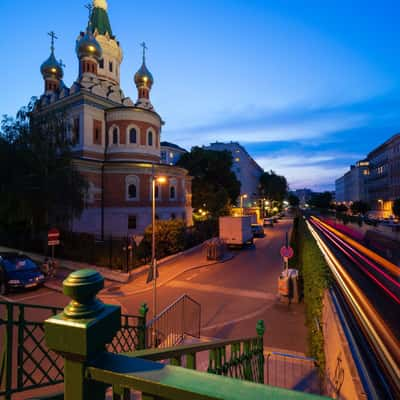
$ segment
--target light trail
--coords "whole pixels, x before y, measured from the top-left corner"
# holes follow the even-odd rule
[[[328,247],[323,241],[310,223],[306,221],[308,227],[312,235],[316,241],[328,264],[337,282],[364,331],[368,339],[390,380],[395,388],[397,395],[400,395],[400,382],[399,378],[400,374],[400,343],[387,326],[363,293],[337,259]]]
[[[353,247],[373,260],[386,269],[398,279],[400,278],[400,268],[377,254],[346,235],[317,218],[318,217],[311,216],[311,220],[316,220],[326,228],[345,241]]]
[[[320,229],[324,231],[327,236],[327,238],[333,242],[335,246],[339,249],[355,264],[376,284],[389,296],[398,304],[400,305],[400,298],[388,288],[381,282],[370,272],[365,268],[363,264],[358,261],[353,255],[338,243],[339,239],[334,238],[330,232],[325,230],[324,228],[314,221],[312,223],[316,225]],[[394,280],[389,276],[385,276],[392,282],[400,288],[400,285]],[[382,273],[382,271],[377,268],[375,268],[378,272]],[[346,245],[352,252],[351,246]],[[355,250],[354,252],[356,255],[357,253]]]

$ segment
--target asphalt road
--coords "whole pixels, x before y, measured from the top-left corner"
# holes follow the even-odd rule
[[[277,283],[279,274],[282,268],[282,263],[279,251],[284,242],[285,234],[291,227],[292,219],[283,219],[273,227],[265,227],[266,237],[255,239],[255,246],[240,250],[233,250],[235,257],[229,261],[185,272],[157,289],[158,311],[162,310],[185,293],[201,304],[201,334],[209,337],[228,338],[254,336],[257,321],[262,318],[266,324],[265,346],[307,353],[306,329],[304,325],[304,304],[280,304],[277,294]],[[152,296],[151,283],[149,290],[135,295],[135,281],[122,285],[116,284],[108,285],[100,297],[107,303],[120,304],[124,313],[137,314],[141,304],[145,302],[150,306],[149,316],[152,316]],[[11,294],[6,297],[17,302],[65,307],[69,300],[61,293],[44,288]],[[204,252],[198,252],[198,265],[204,257]],[[169,273],[173,276],[173,265]]]

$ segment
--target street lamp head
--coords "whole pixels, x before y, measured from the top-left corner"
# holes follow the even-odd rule
[[[246,194],[241,195],[244,197],[242,198],[247,198],[249,196]]]
[[[161,184],[166,183],[167,179],[165,176],[159,176],[154,178],[156,182]]]

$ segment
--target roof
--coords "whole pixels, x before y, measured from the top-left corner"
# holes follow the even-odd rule
[[[169,147],[177,149],[182,151],[187,152],[187,150],[173,143],[168,142],[166,141],[162,141],[161,143],[160,141],[160,146],[165,147]]]
[[[113,36],[111,27],[108,15],[106,10],[102,8],[98,7],[95,7],[91,15],[91,20],[90,18],[93,33],[94,33],[96,29],[100,35],[104,35],[108,32],[111,38]]]
[[[400,139],[400,133],[397,133],[380,145],[374,149],[368,154],[367,159],[369,160],[374,157],[378,155],[379,153],[383,151],[393,142]]]

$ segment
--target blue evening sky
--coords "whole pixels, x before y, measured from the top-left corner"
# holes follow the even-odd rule
[[[400,6],[398,1],[334,0],[147,0],[108,0],[111,25],[124,51],[124,59],[121,69],[121,85],[126,94],[136,99],[133,75],[140,65],[141,57],[139,43],[145,41],[149,47],[147,64],[155,79],[151,96],[154,106],[166,122],[162,138],[187,148],[216,141],[239,141],[265,170],[272,169],[288,178],[291,188],[309,187],[316,190],[333,189],[335,180],[353,163],[362,158],[375,147],[400,130]],[[13,114],[34,95],[41,95],[43,87],[39,66],[49,55],[48,30],[57,32],[56,55],[66,64],[64,82],[70,86],[77,76],[78,64],[74,49],[77,34],[87,26],[87,10],[83,7],[85,0],[57,1],[0,0],[1,25],[0,114]]]

